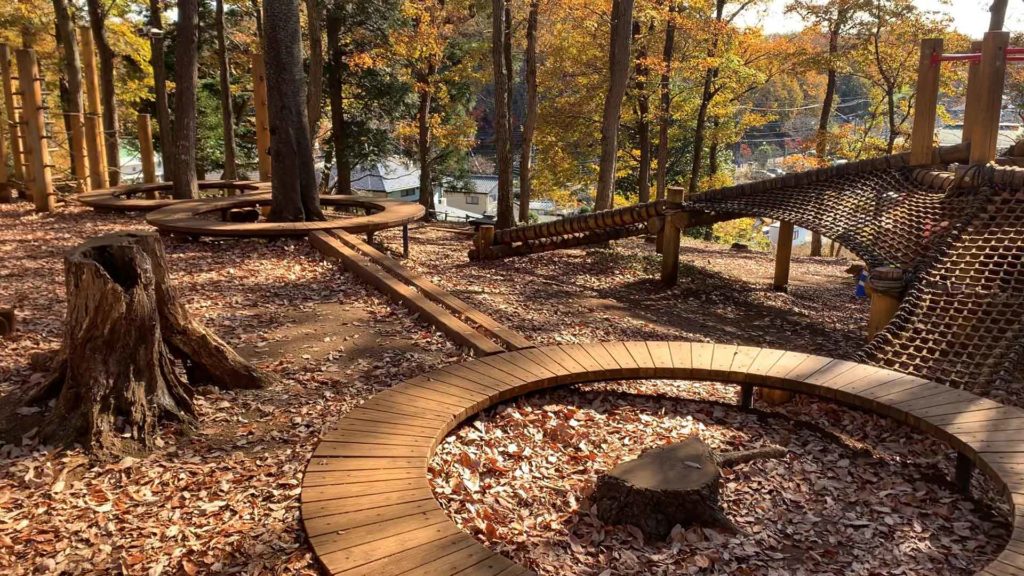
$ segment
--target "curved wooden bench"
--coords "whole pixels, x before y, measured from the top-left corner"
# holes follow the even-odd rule
[[[200,216],[206,214],[270,204],[272,194],[265,192],[222,198],[193,200],[174,204],[149,213],[146,218],[146,222],[164,232],[185,234],[193,236],[265,237],[302,236],[314,231],[340,229],[352,233],[366,233],[404,225],[417,220],[425,214],[423,206],[415,202],[357,196],[325,195],[320,197],[321,205],[328,207],[348,207],[363,208],[373,213],[342,220],[330,220],[315,222],[268,222],[240,223],[220,221]]]
[[[433,575],[515,575],[532,573],[484,547],[450,520],[434,498],[426,477],[428,464],[437,444],[461,421],[496,403],[545,387],[605,380],[646,378],[710,380],[780,389],[821,397],[885,415],[947,442],[965,458],[969,458],[1001,487],[1014,510],[1014,534],[1006,550],[979,574],[990,576],[1024,575],[1024,516],[1015,507],[1024,497],[1024,411],[921,379],[871,366],[800,353],[734,345],[679,342],[612,342],[536,348],[490,356],[443,368],[412,379],[379,394],[352,410],[324,434],[307,468],[301,491],[303,523],[317,558],[330,574],[387,576],[400,574]]]
[[[172,182],[159,182],[157,183],[132,184],[97,190],[81,194],[75,200],[94,209],[108,211],[135,212],[147,212],[188,201],[165,197],[152,199],[138,196],[171,191],[173,186]],[[270,186],[269,182],[230,180],[204,180],[197,183],[200,190],[230,189],[243,193],[264,190]]]

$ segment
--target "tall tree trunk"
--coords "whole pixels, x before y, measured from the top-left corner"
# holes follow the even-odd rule
[[[638,194],[640,203],[650,202],[651,145],[650,130],[650,113],[649,96],[647,92],[647,77],[650,71],[647,62],[647,53],[646,42],[638,43],[635,67],[636,74],[637,108],[638,116],[637,120],[638,144],[640,151],[638,170]],[[635,35],[639,36],[642,27],[639,23],[635,23],[634,28]],[[648,32],[653,32],[653,21],[649,26]]]
[[[506,229],[515,226],[512,197],[512,163],[508,97],[509,87],[506,72],[504,50],[505,24],[505,0],[492,0],[492,64],[494,87],[494,115],[496,158],[498,181],[498,197],[497,216],[495,225],[496,229]]]
[[[692,162],[688,187],[688,195],[696,194],[699,186],[702,163],[708,112],[713,94],[712,90],[714,82],[718,75],[718,68],[713,66],[708,69],[705,73],[700,104],[698,109],[694,137]],[[716,22],[722,22],[726,0],[716,0],[715,16]],[[708,55],[714,57],[718,50],[718,39],[716,35],[712,41],[712,45]]]
[[[994,0],[990,8],[990,20],[989,31],[1001,31],[1004,27],[1006,13],[1008,4],[1008,0]]]
[[[263,12],[260,0],[251,0],[250,3],[254,12],[255,24],[259,44],[265,52],[265,44],[264,40],[265,36],[264,31],[264,23]]]
[[[667,172],[669,140],[669,131],[671,123],[671,101],[670,86],[676,27],[675,21],[676,5],[673,0],[669,8],[669,17],[666,26],[665,38],[662,55],[662,61],[663,69],[660,80],[659,134],[657,156],[658,157],[656,196],[660,200],[667,198]]]
[[[173,181],[175,158],[174,152],[175,147],[167,94],[163,28],[162,23],[162,11],[161,0],[150,0],[150,17],[149,24],[152,30],[151,37],[151,55],[150,62],[154,78],[154,89],[157,120],[164,181]]]
[[[67,0],[53,0],[56,25],[56,32],[62,55],[63,74],[66,85],[66,91],[62,90],[62,100],[64,111],[70,114],[78,114],[79,122],[84,122],[84,113],[82,83],[82,70],[75,24]],[[72,146],[84,148],[84,142],[72,142]],[[72,139],[72,131],[67,131],[68,139]]]
[[[616,159],[618,148],[618,134],[621,105],[628,85],[630,43],[632,27],[634,0],[613,0],[609,52],[609,88],[606,94],[602,118],[600,163],[595,206],[597,210],[611,209],[615,182]]]
[[[173,197],[177,199],[195,198],[198,194],[195,145],[197,129],[198,40],[199,32],[198,0],[178,0],[178,19],[175,58],[175,120],[176,126]]]
[[[315,148],[321,116],[324,79],[324,61],[321,22],[323,11],[319,0],[306,0],[306,5],[309,41],[309,68],[307,114],[311,141],[311,145]]]
[[[302,60],[299,0],[275,0],[264,5],[267,90],[271,140],[272,180],[272,208],[269,216],[271,220],[287,222],[325,220],[320,207],[308,122],[306,102],[306,80],[303,73]]]
[[[352,194],[351,175],[351,164],[349,155],[347,138],[348,130],[344,109],[342,66],[345,56],[344,49],[341,43],[342,25],[342,18],[336,7],[329,7],[327,13],[326,33],[330,65],[326,72],[328,97],[331,113],[331,137],[334,151],[337,179],[336,194],[348,195]]]
[[[433,64],[429,64],[427,69],[417,74],[417,88],[419,103],[417,115],[418,129],[417,149],[419,158],[420,170],[420,203],[426,210],[424,220],[431,221],[435,219],[435,207],[433,198],[432,179],[432,141],[430,123],[432,92],[432,81],[436,70]]]
[[[538,107],[537,72],[537,39],[539,0],[531,0],[529,10],[526,33],[526,52],[525,56],[527,96],[527,102],[522,135],[522,143],[520,165],[520,201],[519,220],[524,223],[529,222],[529,204],[532,197],[532,152],[533,140],[537,125]]]
[[[236,149],[231,89],[230,67],[227,53],[224,17],[224,0],[216,0],[216,17],[217,51],[219,70],[224,146],[224,168],[222,178],[232,180],[237,178]]]
[[[717,137],[717,132],[720,125],[720,119],[716,117],[712,119],[711,123],[713,136],[709,145],[708,162],[708,166],[707,173],[709,177],[713,177],[718,174],[719,164],[719,149],[720,149]]]
[[[90,23],[94,37],[100,65],[100,78],[102,105],[102,117],[105,136],[105,143],[110,186],[118,186],[120,179],[119,121],[116,100],[115,73],[115,54],[109,43],[106,33],[105,19],[107,15],[105,8],[101,4],[102,0],[87,0]]]
[[[830,30],[829,37],[827,79],[823,102],[818,124],[816,139],[816,153],[819,163],[824,163],[826,159],[828,150],[828,129],[833,107],[834,98],[837,86],[837,72],[835,60],[838,54],[839,46],[839,36],[838,23]]]

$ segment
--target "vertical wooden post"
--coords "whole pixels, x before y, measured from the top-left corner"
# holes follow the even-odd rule
[[[793,243],[794,227],[792,223],[784,221],[780,221],[778,236],[777,240],[775,270],[773,285],[773,290],[780,292],[787,292],[790,273],[790,266]]]
[[[485,258],[490,251],[494,241],[495,231],[495,227],[492,225],[480,225],[477,231],[477,234],[474,240],[478,254],[481,259]]]
[[[45,131],[45,118],[40,77],[34,50],[23,49],[15,51],[22,97],[22,113],[25,120],[25,145],[32,177],[32,192],[36,210],[40,212],[49,212],[55,209],[55,198],[50,169],[49,148]]]
[[[665,216],[664,225],[659,235],[660,243],[660,252],[662,256],[661,282],[665,286],[675,286],[678,281],[680,246],[681,234],[686,225],[687,213],[678,213]],[[684,189],[680,187],[668,187],[667,192],[667,199],[671,202],[679,202],[683,200]]]
[[[0,203],[7,203],[13,201],[13,195],[9,180],[9,173],[7,165],[7,141],[5,137],[6,130],[4,122],[0,121]],[[0,114],[1,119],[4,114]]]
[[[10,49],[7,44],[0,44],[0,76],[2,76],[2,85],[10,139],[13,174],[15,179],[23,182],[25,178],[24,169],[24,160],[21,139],[21,116],[16,109],[18,107],[15,101],[16,90],[14,88],[14,74],[12,74]]]
[[[87,26],[78,28],[83,74],[85,78],[86,96],[86,115],[85,124],[87,140],[88,162],[90,173],[90,184],[92,189],[100,189],[109,187],[109,178],[106,159],[105,142],[101,117],[101,104],[99,83],[94,42],[91,29]]]
[[[1005,81],[1006,65],[1006,49],[1009,44],[1009,32],[987,32],[984,37],[982,48],[982,59],[979,72],[980,82],[979,104],[976,109],[977,113],[971,120],[974,124],[971,137],[970,164],[986,164],[994,160],[997,154],[997,142],[1002,106],[1002,98]]]
[[[151,124],[151,119],[149,114],[138,114],[137,119],[139,147],[144,183],[156,183],[156,178],[155,156],[154,152]],[[147,193],[147,198],[156,199],[156,191]]]
[[[910,165],[929,165],[933,163],[935,125],[937,110],[941,64],[932,60],[933,56],[942,54],[944,41],[940,38],[921,40],[916,94],[914,108],[914,120],[912,132]]]
[[[264,60],[262,53],[253,53],[252,60],[253,95],[255,110],[255,115],[257,150],[259,177],[260,181],[271,181],[271,161],[269,152],[270,144],[269,117],[268,113],[267,90]]]
[[[77,190],[79,192],[86,192],[90,190],[89,174],[85,140],[85,127],[83,114],[79,113],[66,113],[67,122],[71,127],[71,131],[69,140],[69,144]]]
[[[981,104],[980,99],[981,95],[980,62],[973,62],[969,62],[967,86],[965,100],[965,106],[961,141],[965,143],[970,141],[975,120],[978,113],[978,108]],[[974,40],[971,44],[971,53],[981,53],[983,42]]]

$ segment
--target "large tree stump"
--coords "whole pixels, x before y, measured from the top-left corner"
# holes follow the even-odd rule
[[[648,539],[659,540],[667,539],[675,525],[689,526],[696,525],[739,533],[739,529],[725,514],[719,502],[721,483],[721,468],[735,466],[755,459],[784,456],[786,452],[784,448],[773,447],[716,456],[700,438],[692,437],[683,442],[652,449],[633,460],[620,464],[599,478],[591,500],[596,507],[598,517],[607,524],[630,524],[636,526]]]
[[[163,248],[158,235],[151,232],[129,232],[93,238],[65,254],[65,282],[68,302],[64,340],[51,379],[15,404],[17,414],[30,414],[54,400],[53,408],[36,422],[42,442],[61,445],[80,444],[96,454],[121,454],[150,448],[159,422],[170,419],[190,428],[195,418],[192,399],[194,387],[207,384],[225,388],[259,388],[271,380],[228,347],[224,342],[192,320],[170,283]],[[177,361],[183,366],[188,381],[177,371]],[[11,424],[10,414],[0,416],[0,422]]]

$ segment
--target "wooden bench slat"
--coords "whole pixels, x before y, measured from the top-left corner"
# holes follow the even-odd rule
[[[673,367],[672,355],[668,342],[658,341],[648,341],[646,344],[655,367],[659,369],[669,369]]]
[[[311,538],[310,543],[314,545],[321,555],[328,554],[370,543],[416,530],[451,521],[446,513],[438,508],[355,528],[323,534]]]
[[[436,505],[436,500],[429,488],[424,487],[416,489],[350,498],[338,498],[330,500],[324,500],[301,504],[302,518],[310,518],[355,512],[396,505],[427,500]]]
[[[389,469],[420,468],[423,461],[413,458],[380,458],[326,457],[321,456],[312,458],[306,472],[316,471],[321,472],[347,471],[366,470]]]
[[[481,545],[465,548],[453,554],[448,555],[421,566],[416,569],[417,576],[450,576],[456,574],[460,576],[496,576],[514,564],[510,561]]]
[[[410,436],[377,432],[370,432],[351,430],[326,431],[321,437],[323,441],[342,442],[351,442],[382,445],[407,446],[432,446],[434,438],[419,436]]]
[[[689,342],[674,342],[669,342],[669,349],[671,354],[673,367],[676,371],[683,371],[692,374],[692,344]]]
[[[397,469],[383,468],[363,470],[341,471],[317,471],[307,472],[303,478],[303,487],[311,487],[330,485],[355,484],[378,481],[389,480],[415,479],[424,477],[424,472],[417,467],[411,468],[401,468]]]
[[[738,346],[731,344],[716,344],[713,350],[710,371],[720,378],[729,373],[734,362]]]
[[[515,378],[522,383],[527,383],[535,380],[536,376],[524,369],[500,357],[492,356],[480,358],[476,361],[478,365],[482,364],[509,375]]]
[[[593,357],[584,346],[577,344],[572,345],[565,345],[558,347],[564,352],[589,372],[599,372],[604,370],[603,366],[597,361]]]
[[[612,356],[606,348],[598,343],[583,344],[583,348],[600,367],[602,371],[607,372],[616,373],[620,371],[621,367],[617,361]]]
[[[389,536],[381,539],[338,551],[320,555],[320,559],[327,568],[332,570],[357,568],[375,561],[383,559],[406,550],[412,547],[436,541],[449,536],[460,534],[459,530],[451,521],[422,527],[397,535]]]
[[[343,571],[332,571],[333,574],[348,576],[394,576],[407,574],[411,575],[415,574],[416,569],[436,558],[440,558],[466,548],[479,544],[468,535],[460,532],[425,544],[414,546],[385,558],[357,567],[347,569]]]
[[[623,343],[633,362],[638,368],[642,369],[653,370],[656,366],[655,362],[653,358],[646,342],[642,341],[628,341]]]
[[[563,367],[568,374],[574,375],[587,372],[587,369],[574,358],[561,346],[546,346],[533,349],[538,353],[545,355]]]
[[[317,536],[334,532],[348,530],[429,511],[440,510],[435,500],[420,500],[412,502],[404,503],[347,513],[330,515],[313,518],[304,518],[303,522],[305,530],[311,538]]]
[[[691,357],[693,377],[696,379],[706,379],[711,376],[710,372],[714,349],[715,344],[705,343],[691,343]]]
[[[328,432],[346,430],[377,433],[388,433],[392,432],[408,436],[416,436],[430,438],[436,437],[436,428],[430,428],[378,421],[369,421],[348,417],[344,417],[327,429]]]
[[[597,346],[603,346],[608,353],[623,370],[629,369],[634,370],[639,368],[638,364],[634,360],[628,350],[622,342],[606,342],[604,343],[598,343]]]
[[[319,444],[314,452],[314,457],[344,456],[349,457],[411,458],[425,458],[429,456],[431,445],[413,446],[395,446],[391,445],[324,441]]]
[[[745,381],[749,370],[764,348],[758,347],[738,346],[731,365],[728,369],[730,376],[738,381]]]
[[[423,487],[426,482],[425,478],[421,476],[409,479],[392,479],[350,484],[337,484],[317,486],[308,486],[302,493],[304,503],[310,503],[323,500],[328,500],[345,497],[355,497],[405,491]]]
[[[746,380],[755,383],[764,382],[767,374],[781,358],[785,355],[785,351],[773,349],[765,348],[760,351],[755,359],[748,369],[747,372]]]

